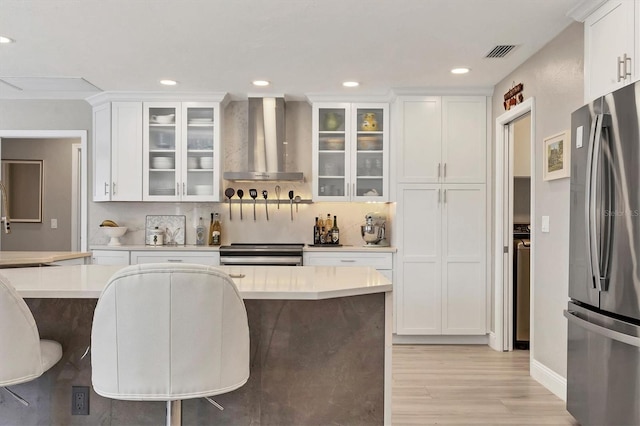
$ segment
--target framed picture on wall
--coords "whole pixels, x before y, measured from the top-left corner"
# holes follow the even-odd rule
[[[570,158],[571,148],[569,131],[565,131],[544,139],[543,144],[544,153],[543,158],[543,180],[547,181],[569,177],[570,175]]]
[[[43,160],[2,160],[1,179],[6,191],[9,216],[12,222],[27,222],[38,223],[42,222],[43,173]]]

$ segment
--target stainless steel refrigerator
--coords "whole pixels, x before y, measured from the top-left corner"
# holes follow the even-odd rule
[[[569,296],[571,300],[565,313],[568,323],[567,409],[583,425],[640,425],[640,107],[640,84],[625,87],[598,99],[572,113]]]

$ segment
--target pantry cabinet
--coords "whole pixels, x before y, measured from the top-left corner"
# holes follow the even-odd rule
[[[460,96],[438,97],[407,96],[398,99],[399,123],[400,132],[397,147],[398,158],[397,169],[397,183],[484,183],[486,178],[486,125],[487,121],[486,98],[481,96]]]
[[[142,201],[142,175],[141,171],[142,155],[142,102],[108,102],[93,109],[93,155],[94,160],[93,201]]]
[[[314,201],[389,201],[389,109],[387,103],[313,103],[313,183],[312,192]]]
[[[143,139],[143,201],[198,201],[211,202],[220,200],[220,108],[218,103],[186,103],[144,102],[143,115],[144,130]]]
[[[486,333],[486,214],[485,184],[405,184],[398,187],[397,213],[400,220],[396,221],[396,230],[403,244],[398,249],[402,259],[397,270],[396,301],[396,334],[407,335],[482,335]]]
[[[638,59],[640,51],[640,42],[637,36],[640,26],[640,3],[636,0],[609,0],[588,16],[584,22],[584,49],[585,101],[588,102],[637,80],[640,76],[638,72]]]

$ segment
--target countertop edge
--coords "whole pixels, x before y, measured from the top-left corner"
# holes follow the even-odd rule
[[[48,252],[44,251],[40,252],[34,251],[6,251],[4,252],[0,252],[0,266],[14,266],[51,263],[59,261],[70,260],[91,257],[91,252],[70,252],[56,251]]]

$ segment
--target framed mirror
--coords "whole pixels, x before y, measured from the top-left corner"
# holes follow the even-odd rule
[[[1,179],[7,191],[9,210],[9,215],[11,222],[26,222],[35,223],[42,222],[43,177],[43,160],[2,160],[1,169]]]

